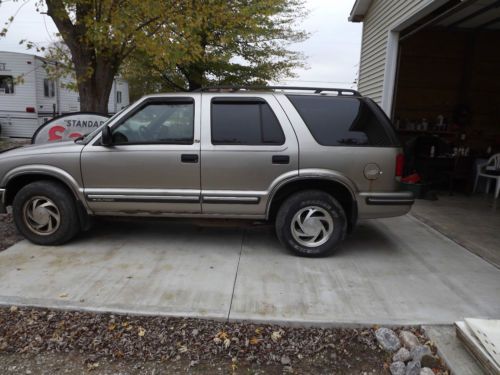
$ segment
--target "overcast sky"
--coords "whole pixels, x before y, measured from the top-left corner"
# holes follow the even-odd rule
[[[303,28],[311,33],[311,37],[305,42],[295,45],[294,49],[302,51],[307,57],[308,70],[297,70],[298,77],[282,83],[289,85],[321,86],[334,87],[351,87],[357,75],[360,54],[361,32],[361,24],[348,22],[347,18],[355,0],[306,0],[306,5],[310,12],[309,17],[302,24]],[[22,8],[23,1],[2,0],[0,6],[0,28],[7,21],[8,17],[18,12],[14,22],[10,28],[7,37],[0,39],[0,51],[27,52],[25,47],[19,44],[19,40],[26,39],[35,42],[46,47],[55,38],[54,34],[57,30],[50,17],[36,13],[34,0],[28,0]]]

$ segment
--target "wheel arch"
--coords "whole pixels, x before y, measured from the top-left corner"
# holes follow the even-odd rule
[[[30,183],[43,180],[46,181],[52,181],[58,183],[62,186],[74,197],[81,229],[85,230],[90,227],[90,223],[89,214],[92,214],[87,207],[82,193],[76,180],[67,172],[58,168],[47,166],[36,166],[35,168],[23,167],[12,170],[6,175],[2,181],[2,186],[6,188],[5,206],[11,206],[17,192],[25,186]]]
[[[285,182],[278,186],[272,193],[269,199],[266,215],[268,220],[274,220],[279,208],[286,198],[297,192],[305,190],[316,190],[325,191],[339,201],[345,212],[348,220],[348,230],[351,231],[357,222],[358,212],[357,203],[354,191],[345,183],[334,178],[318,176],[301,176]]]
[[[3,179],[0,186],[4,186],[6,193],[5,202],[6,206],[11,205],[16,193],[23,187],[32,182],[43,180],[53,181],[59,183],[63,186],[75,197],[76,201],[81,202],[85,209],[86,210],[84,198],[77,181],[67,172],[61,169],[51,166],[36,165],[32,166],[25,166],[13,169],[6,174]]]

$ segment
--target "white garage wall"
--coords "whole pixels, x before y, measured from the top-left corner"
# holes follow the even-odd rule
[[[431,0],[373,0],[365,16],[363,26],[362,46],[358,87],[360,92],[376,101],[380,105],[382,105],[383,99],[386,64],[392,62],[387,60],[388,52],[388,42],[390,38],[390,32],[404,21],[410,18],[434,1]]]

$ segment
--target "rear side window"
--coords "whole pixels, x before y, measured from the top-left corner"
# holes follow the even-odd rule
[[[394,146],[396,143],[392,137],[388,134],[388,131],[370,106],[363,100],[359,98],[345,97],[325,97],[298,95],[288,95],[288,97],[297,110],[313,136],[318,143],[325,146]]]
[[[278,120],[269,105],[264,100],[242,100],[221,99],[212,99],[211,118],[212,144],[217,145],[280,145],[284,144],[285,140],[284,134]]]

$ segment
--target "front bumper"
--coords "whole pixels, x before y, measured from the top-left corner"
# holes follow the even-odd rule
[[[3,213],[7,213],[5,205],[5,200],[6,190],[4,189],[0,189],[0,214]]]

